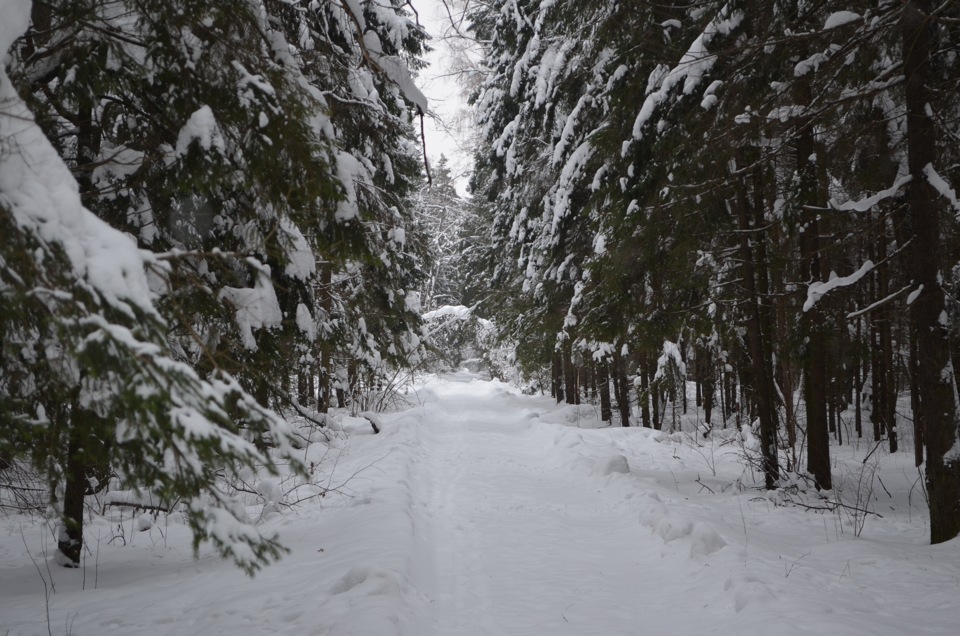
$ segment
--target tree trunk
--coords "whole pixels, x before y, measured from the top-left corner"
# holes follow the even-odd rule
[[[565,384],[565,390],[566,402],[569,404],[577,404],[579,400],[577,381],[574,365],[572,359],[572,346],[568,337],[564,342],[562,350],[563,354],[563,372]]]
[[[803,394],[806,410],[807,438],[807,470],[814,478],[817,489],[832,489],[829,447],[830,422],[828,410],[827,355],[826,313],[822,305],[815,305],[802,313],[800,321],[801,332],[806,343],[803,359]],[[818,212],[806,209],[817,197],[817,180],[815,168],[810,159],[815,151],[812,123],[804,119],[799,124],[795,156],[798,182],[798,203],[805,208],[800,210],[803,227],[800,237],[801,279],[811,283],[823,281],[820,248],[820,227]],[[797,100],[802,104],[812,104],[812,98],[809,82],[799,81]]]
[[[649,364],[645,356],[641,360],[639,371],[640,385],[638,388],[638,404],[640,409],[641,421],[643,427],[648,428],[652,428],[650,409],[649,374]]]
[[[911,352],[909,361],[910,371],[910,385],[911,407],[914,425],[915,466],[919,468],[924,462],[925,437],[924,433],[923,414],[920,404],[919,380],[920,366],[916,334],[912,332],[910,336],[910,348]]]
[[[81,425],[77,420],[77,413],[71,412],[67,417],[71,419],[66,465],[64,469],[65,485],[62,504],[62,525],[58,534],[58,548],[63,557],[59,562],[66,567],[79,567],[83,544],[83,522],[84,502],[86,489],[84,463],[82,458],[83,448]]]
[[[74,392],[69,409],[64,408],[57,416],[68,426],[68,446],[64,464],[64,487],[62,505],[61,527],[58,536],[58,549],[63,557],[59,562],[66,567],[79,567],[83,545],[83,520],[85,496],[100,491],[106,486],[110,476],[109,455],[110,448],[105,423],[97,414],[80,406],[79,387]]]
[[[300,405],[307,406],[309,403],[309,382],[310,384],[309,363],[305,367],[298,371],[297,376],[297,398]]]
[[[586,387],[589,387],[589,400],[595,401],[598,395],[598,376],[597,378],[598,368],[600,363],[591,364],[587,363],[584,367],[585,381],[585,387],[584,392],[586,393]]]
[[[360,380],[356,360],[350,359],[347,364],[347,377],[349,398],[352,408],[356,408],[358,401],[359,384]]]
[[[559,351],[555,351],[552,357],[552,395],[558,403],[562,402],[564,398],[563,365],[563,360],[562,355]]]
[[[626,372],[624,357],[618,354],[614,358],[614,371],[616,375],[617,401],[621,419],[621,425],[625,427],[630,427],[630,402],[629,398],[630,394]]]
[[[957,440],[957,415],[955,411],[953,370],[949,354],[948,325],[940,319],[945,310],[944,293],[941,283],[941,227],[937,192],[928,179],[926,170],[936,162],[936,134],[933,121],[927,111],[931,78],[930,58],[934,43],[929,22],[930,0],[906,0],[901,18],[906,86],[908,168],[911,179],[906,192],[913,242],[910,247],[909,272],[919,294],[911,305],[911,316],[915,325],[920,366],[918,387],[925,432],[927,489],[929,498],[932,543],[941,543],[960,535],[960,455],[952,450]]]
[[[596,363],[596,381],[599,389],[601,409],[601,420],[605,422],[612,422],[612,408],[610,391],[609,370],[608,363],[604,361]]]
[[[894,379],[892,329],[893,318],[891,308],[889,304],[878,309],[878,325],[880,369],[881,380],[878,385],[882,395],[879,401],[880,412],[879,416],[881,431],[889,436],[890,452],[898,451],[898,442],[895,419],[896,389]],[[889,296],[889,269],[886,260],[887,254],[886,215],[881,215],[877,241],[877,258],[878,295],[881,299]]]
[[[855,429],[858,439],[862,437],[862,390],[863,378],[862,374],[863,364],[862,355],[858,352],[862,346],[862,320],[858,316],[857,321],[857,343],[858,353],[854,359],[854,378],[853,376],[854,404]]]
[[[738,212],[741,264],[746,317],[746,326],[754,399],[757,405],[759,421],[762,464],[766,489],[773,490],[779,478],[779,466],[776,439],[777,422],[775,417],[773,388],[771,378],[772,374],[770,346],[766,339],[772,335],[764,332],[763,308],[761,302],[758,280],[761,272],[765,273],[765,264],[761,260],[763,236],[756,236],[757,227],[756,220],[762,216],[763,210],[754,210],[755,216],[751,214],[751,204],[748,199],[747,184],[741,180],[739,184]]]
[[[698,350],[696,359],[697,367],[698,386],[700,387],[701,397],[700,404],[704,411],[704,420],[705,430],[708,434],[712,429],[712,413],[714,405],[715,384],[714,371],[715,366],[712,354],[712,349],[708,346],[703,346]]]
[[[322,413],[328,413],[331,403],[332,358],[331,354],[332,344],[325,339],[320,342],[320,363],[318,373],[319,387],[317,392],[318,404],[317,410]],[[320,305],[324,315],[330,320],[332,312],[332,265],[324,262],[321,266],[320,295]]]
[[[700,370],[700,362],[699,357],[696,360],[696,364],[697,372],[694,377],[695,389],[695,406],[700,410],[703,406],[703,391],[701,383]]]

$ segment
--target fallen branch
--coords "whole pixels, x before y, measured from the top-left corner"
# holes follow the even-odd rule
[[[129,502],[115,501],[108,501],[103,504],[102,515],[105,511],[107,506],[120,507],[128,507],[137,510],[141,510],[153,512],[160,512],[169,514],[172,508],[163,506]]]
[[[370,411],[365,411],[358,414],[358,416],[367,420],[371,424],[374,434],[378,434],[383,427],[383,421],[377,413]]]
[[[839,502],[830,502],[829,505],[823,506],[813,506],[796,501],[790,499],[790,503],[811,510],[819,510],[833,512],[837,506],[839,507],[864,514],[871,514],[880,518],[884,516],[876,512],[863,509]]]
[[[318,427],[328,443],[332,441],[332,437],[329,432],[328,421],[329,416],[327,414],[314,411],[313,413],[320,416],[320,418],[315,417],[311,412],[294,402],[292,405],[299,415],[303,417],[311,423]],[[299,437],[309,444],[312,441],[297,433]]]

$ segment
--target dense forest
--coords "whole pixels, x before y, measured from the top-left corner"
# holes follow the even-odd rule
[[[760,441],[759,471],[768,490],[798,475],[822,491],[832,490],[831,446],[866,436],[893,453],[913,452],[926,477],[932,543],[960,535],[959,359],[960,4],[949,0],[829,0],[654,2],[643,0],[449,0],[445,3],[466,51],[458,69],[477,121],[470,200],[458,196],[445,158],[429,167],[419,131],[430,106],[415,84],[430,42],[413,0],[249,0],[239,3],[132,0],[3,0],[0,87],[0,471],[5,505],[57,517],[61,561],[70,567],[81,559],[85,499],[118,482],[134,490],[137,506],[183,510],[197,542],[209,540],[249,572],[280,555],[282,547],[248,518],[226,484],[244,470],[306,472],[288,419],[304,417],[322,427],[331,409],[382,410],[410,372],[472,365],[572,404],[595,400],[603,420],[625,427],[673,428],[693,386],[703,439],[723,428],[754,429]]]
[[[469,26],[484,48],[481,86],[472,93],[481,133],[473,182],[476,204],[493,229],[486,262],[491,287],[480,306],[517,344],[517,363],[527,371],[550,368],[552,395],[572,403],[598,394],[605,421],[617,404],[622,425],[663,426],[666,404],[685,399],[684,380],[696,381],[696,399],[705,408],[704,436],[715,426],[755,422],[759,430],[767,488],[775,488],[784,472],[804,471],[820,489],[831,489],[830,437],[842,444],[841,413],[851,411],[856,436],[871,436],[898,453],[901,421],[912,421],[917,466],[925,464],[934,543],[960,534],[960,452],[955,361],[960,354],[957,318],[960,153],[960,6],[956,2],[832,1],[654,3],[602,1],[569,2],[505,0],[474,4]]]
[[[0,256],[0,420],[0,454],[5,469],[26,459],[44,475],[52,501],[64,520],[59,546],[68,564],[79,561],[84,495],[98,492],[116,474],[163,502],[183,501],[198,541],[209,538],[248,569],[279,552],[217,486],[225,467],[267,467],[289,461],[290,431],[283,417],[310,404],[320,420],[333,401],[359,398],[370,385],[389,382],[392,368],[415,363],[422,354],[418,293],[426,252],[412,212],[423,166],[412,123],[427,103],[411,81],[427,36],[398,1],[196,3],[143,0],[60,1],[4,4],[4,37],[15,37],[1,84],[0,161],[3,238]],[[45,508],[43,497],[24,503]]]

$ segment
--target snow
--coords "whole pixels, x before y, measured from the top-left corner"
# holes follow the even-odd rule
[[[717,35],[727,35],[737,28],[744,19],[744,14],[740,11],[731,11],[727,4],[695,39],[674,68],[658,67],[650,77],[651,86],[633,125],[632,136],[634,140],[642,139],[643,129],[650,122],[657,107],[666,100],[672,90],[683,82],[682,94],[691,94],[707,73],[711,70],[717,59],[707,48]]]
[[[579,120],[581,111],[592,103],[593,99],[591,92],[593,87],[588,84],[584,90],[584,94],[579,98],[577,103],[564,122],[563,129],[555,146],[552,158],[552,165],[558,165],[563,158],[567,147],[570,143]]]
[[[397,85],[406,99],[416,105],[420,114],[424,114],[428,112],[429,105],[427,99],[415,84],[411,75],[404,61],[396,56],[375,56],[376,62],[387,77]]]
[[[594,237],[593,246],[593,250],[594,254],[601,255],[606,253],[607,249],[607,243],[608,239],[606,235],[602,232],[598,232]]]
[[[906,305],[909,306],[913,304],[922,292],[924,288],[924,284],[920,284],[916,289],[910,292],[907,297],[906,301]]]
[[[389,80],[395,84],[405,98],[416,106],[420,114],[426,114],[428,110],[428,100],[414,83],[412,76],[404,60],[397,56],[385,55],[380,37],[376,32],[367,29],[367,23],[359,0],[346,0],[340,7],[349,11],[356,22],[362,45],[370,59]],[[396,48],[402,48],[402,40],[409,31],[406,18],[399,16],[391,5],[382,6],[374,1],[366,6],[376,15],[378,24],[385,28],[384,34]]]
[[[929,182],[940,195],[946,198],[954,209],[955,213],[960,214],[960,204],[955,191],[949,184],[935,169],[932,164],[928,163],[923,169],[924,174]]]
[[[666,378],[672,373],[671,366],[682,377],[686,375],[686,366],[684,362],[678,344],[665,340],[662,348],[662,352],[657,361],[657,367],[654,379],[658,380]]]
[[[179,132],[175,150],[176,156],[185,156],[192,141],[196,140],[204,151],[218,150],[222,155],[225,151],[225,143],[212,110],[209,106],[204,105],[192,114]]]
[[[257,346],[253,331],[266,328],[271,329],[280,325],[282,320],[282,314],[275,290],[270,279],[270,266],[262,265],[256,276],[254,287],[250,288],[238,288],[226,286],[220,291],[220,297],[225,299],[233,305],[236,312],[235,316],[240,331],[243,344],[248,350],[256,350]],[[298,321],[300,316],[298,311]]]
[[[927,546],[922,500],[907,498],[915,483],[911,453],[872,453],[873,443],[836,448],[836,483],[853,497],[867,454],[890,493],[862,493],[867,505],[883,514],[865,520],[839,512],[810,511],[788,504],[804,483],[766,496],[740,462],[735,429],[715,430],[713,440],[636,428],[601,428],[592,407],[557,405],[548,397],[524,396],[514,387],[464,374],[427,378],[406,410],[377,416],[382,431],[375,435],[366,419],[343,416],[331,441],[316,441],[302,452],[315,467],[313,482],[298,485],[266,480],[252,485],[248,509],[264,534],[276,533],[291,554],[251,580],[203,546],[194,560],[188,532],[176,518],[117,510],[88,524],[89,551],[80,569],[44,568],[55,549],[44,525],[16,515],[3,518],[0,539],[0,623],[9,636],[47,633],[43,576],[56,585],[49,602],[50,624],[77,634],[304,634],[406,636],[706,634],[779,635],[826,633],[843,635],[954,634],[958,617],[955,599],[960,566],[960,543]],[[269,503],[324,491],[290,512]],[[134,502],[135,496],[120,493],[114,499]]]
[[[404,306],[406,311],[416,314],[419,314],[422,308],[421,293],[414,291],[408,291],[404,297]]]
[[[843,203],[839,203],[834,199],[830,199],[830,206],[839,211],[851,211],[864,212],[869,210],[883,200],[897,195],[901,188],[912,180],[910,175],[900,175],[890,188],[880,191],[875,194],[856,201],[850,200]]]
[[[838,11],[831,14],[825,21],[823,29],[828,30],[836,28],[860,20],[861,16],[855,12],[847,11]]]
[[[466,320],[470,318],[472,312],[470,308],[462,305],[453,306],[449,305],[444,305],[435,310],[430,311],[422,315],[423,320],[428,322],[443,317],[450,317],[456,320]]]
[[[309,244],[300,229],[289,218],[281,218],[280,223],[280,230],[291,245],[286,254],[289,260],[284,269],[285,274],[299,280],[308,281],[316,272],[316,258]]]
[[[0,14],[4,15],[4,19],[0,24],[0,54],[5,59],[10,46],[27,28],[30,19],[31,5],[30,0],[0,0]],[[0,75],[4,84],[8,81],[5,75]]]
[[[123,179],[135,173],[142,165],[146,155],[141,151],[135,150],[123,145],[113,146],[107,141],[102,141],[101,146],[101,152],[104,156],[103,162],[94,169],[92,175],[94,183],[106,189],[112,179]],[[110,197],[115,196],[108,191],[106,196]]]
[[[874,269],[875,265],[872,261],[868,260],[855,272],[845,277],[839,277],[832,273],[830,280],[826,282],[815,281],[810,283],[807,292],[807,298],[803,306],[803,311],[807,313],[821,298],[834,289],[852,285],[858,282],[861,278]]]
[[[827,56],[823,53],[817,52],[812,55],[808,58],[801,61],[796,64],[794,70],[794,76],[798,78],[818,69],[823,64],[828,60]]]
[[[555,241],[559,241],[559,229],[561,221],[571,212],[571,201],[575,181],[580,175],[584,167],[594,154],[595,148],[588,139],[580,144],[568,157],[560,173],[554,196],[554,203],[552,219],[550,229],[550,235]]]
[[[701,109],[708,110],[717,103],[718,99],[717,95],[714,92],[722,86],[723,82],[720,80],[714,80],[704,92],[701,104]]]
[[[360,162],[349,153],[338,151],[336,157],[336,168],[337,178],[344,187],[345,198],[337,202],[335,217],[338,221],[351,221],[360,215],[357,196],[357,183],[363,183],[366,172]]]
[[[142,258],[133,239],[113,228],[82,207],[77,184],[70,172],[35,122],[32,115],[14,90],[2,65],[0,65],[0,127],[4,149],[16,148],[16,152],[0,152],[0,201],[10,212],[17,225],[44,242],[62,247],[78,277],[93,288],[104,302],[132,317],[132,306],[156,316]],[[26,28],[30,13],[30,3],[17,0],[3,0],[0,4],[0,49],[4,56],[11,42]]]
[[[317,324],[312,315],[309,308],[302,303],[299,303],[296,310],[296,323],[299,330],[306,336],[309,341],[313,342],[317,336]]]

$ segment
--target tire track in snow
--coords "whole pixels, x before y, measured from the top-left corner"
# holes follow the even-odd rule
[[[436,588],[434,592],[434,609],[443,608],[435,614],[437,634],[495,634],[500,633],[488,622],[486,613],[473,611],[487,606],[488,592],[478,541],[472,524],[465,521],[469,515],[469,493],[461,493],[460,486],[470,463],[462,429],[462,417],[447,410],[428,406],[431,422],[443,422],[443,427],[426,425],[421,433],[420,470],[415,482],[427,492],[421,493],[423,501],[427,502],[427,517],[432,525],[428,533],[433,542],[433,553]]]
[[[466,384],[463,393],[446,395],[429,405],[421,434],[421,473],[413,482],[429,492],[417,497],[428,503],[436,573],[433,609],[437,636],[517,636],[551,634],[637,634],[644,607],[661,604],[656,583],[668,566],[637,517],[636,505],[615,492],[607,492],[601,480],[573,467],[575,451],[557,447],[553,434],[522,408],[530,406],[529,398],[471,396]],[[651,575],[651,568],[664,569],[663,573]]]

